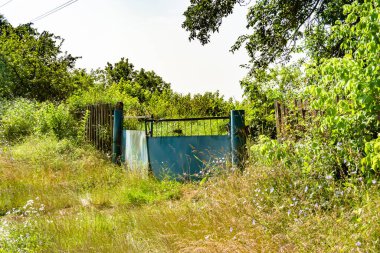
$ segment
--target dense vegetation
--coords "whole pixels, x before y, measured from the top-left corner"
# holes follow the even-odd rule
[[[91,72],[75,68],[76,57],[60,51],[62,40],[49,32],[37,32],[30,24],[13,27],[2,16],[0,23],[0,252],[225,252],[379,252],[380,225],[379,220],[380,199],[379,188],[380,153],[380,4],[378,0],[354,1],[274,1],[248,3],[248,26],[250,33],[239,38],[234,50],[244,44],[252,58],[250,74],[240,82],[246,93],[244,102],[226,101],[218,92],[193,95],[184,95],[173,91],[168,83],[153,71],[139,70],[126,58]],[[130,115],[154,115],[158,117],[223,116],[234,108],[245,109],[252,134],[248,148],[249,156],[244,172],[227,170],[199,183],[158,182],[144,174],[128,172],[110,163],[107,158],[85,143],[83,136],[83,107],[96,103],[113,103],[124,101],[126,113]],[[212,0],[192,0],[185,14],[184,28],[190,32],[190,39],[198,38],[205,44],[237,4],[243,5],[246,1]],[[285,102],[290,112],[285,125],[287,134],[276,135],[274,101]],[[305,106],[312,116],[300,118],[293,104],[294,99],[306,101]],[[296,62],[288,62],[291,52],[303,51],[305,58]]]

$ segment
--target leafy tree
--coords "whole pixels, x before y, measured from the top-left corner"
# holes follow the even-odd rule
[[[157,92],[162,93],[164,89],[168,89],[170,88],[170,84],[166,82],[159,76],[153,71],[146,71],[142,68],[141,70],[136,73],[134,78],[133,81],[139,83],[142,88],[147,90],[151,92]]]
[[[165,90],[170,88],[170,84],[166,82],[159,76],[153,71],[147,71],[142,68],[138,71],[134,70],[134,65],[127,60],[129,59],[121,58],[121,60],[113,65],[111,63],[107,63],[107,66],[105,67],[105,71],[109,84],[115,83],[118,84],[123,91],[132,96],[138,98],[141,103],[148,100],[151,94],[157,92],[160,94]]]
[[[213,93],[208,91],[204,94],[196,94],[192,96],[191,94],[181,94],[168,89],[161,93],[162,94],[156,93],[144,104],[146,107],[148,115],[154,114],[157,117],[177,117],[181,118],[188,117],[217,116],[222,116],[229,115],[229,113],[235,106],[232,100],[228,101],[224,100],[223,96],[220,95],[218,91]]]
[[[113,65],[112,64],[108,62],[106,68],[105,66],[105,70],[107,74],[107,76],[111,83],[113,82],[115,83],[119,83],[122,79],[126,81],[132,81],[135,75],[134,66],[133,64],[129,62],[129,59],[125,59],[124,56],[121,60]]]
[[[297,43],[306,36],[314,38],[302,49],[308,49],[309,53],[323,57],[341,55],[340,44],[338,40],[333,44],[327,44],[325,39],[329,37],[330,32],[329,27],[334,24],[336,20],[343,20],[344,16],[342,10],[343,5],[353,2],[352,0],[257,0],[252,4],[247,0],[191,0],[190,5],[184,13],[186,19],[181,26],[190,33],[189,40],[197,39],[203,44],[207,44],[210,40],[211,34],[219,31],[223,19],[232,13],[236,5],[248,5],[247,26],[246,26],[250,33],[240,36],[231,50],[234,51],[239,49],[243,44],[247,50],[253,64],[253,68],[264,68],[277,61],[285,61],[289,59],[290,55],[298,49]]]
[[[233,104],[232,100],[228,101],[224,99],[223,95],[220,95],[219,90],[215,92],[206,92],[203,94],[195,94],[192,99],[191,107],[194,115],[211,116],[224,116],[229,115],[229,111],[233,109]]]
[[[358,166],[359,160],[363,154],[366,143],[377,138],[380,128],[380,121],[379,117],[380,107],[380,59],[379,55],[380,49],[380,3],[376,0],[369,0],[362,4],[356,2],[343,8],[347,17],[344,22],[338,22],[332,29],[332,39],[342,40],[342,49],[345,54],[343,58],[334,58],[322,60],[322,64],[316,62],[308,67],[308,75],[315,83],[307,90],[314,109],[320,110],[324,112],[313,134],[319,133],[323,136],[322,142],[333,147],[336,153],[336,159],[347,168],[355,170]],[[365,171],[375,170],[375,168],[367,167]]]
[[[75,90],[75,91],[79,91],[84,89],[88,89],[96,84],[99,78],[98,77],[94,71],[87,73],[85,69],[74,69],[71,73],[71,84]]]
[[[62,100],[71,94],[76,89],[71,85],[70,72],[74,67],[76,58],[66,53],[62,53],[61,48],[63,41],[60,37],[48,32],[44,32],[40,33],[29,24],[21,25],[17,27],[13,27],[6,21],[4,17],[0,16],[0,79],[1,85],[0,92],[0,96],[5,98],[22,97],[40,101],[49,100]]]

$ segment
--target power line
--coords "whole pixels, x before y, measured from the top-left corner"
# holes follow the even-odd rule
[[[33,23],[42,19],[62,9],[78,1],[79,0],[70,0],[59,6],[39,16],[30,21],[30,23]]]
[[[71,0],[67,2],[66,2],[63,4],[43,14],[37,17],[30,21],[31,23],[34,22],[38,21],[58,11],[78,1],[79,0]]]
[[[13,1],[14,0],[10,0],[0,6],[0,8],[1,8]]]

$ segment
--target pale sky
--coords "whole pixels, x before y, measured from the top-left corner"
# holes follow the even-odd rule
[[[114,63],[118,61],[123,57],[128,58],[135,65],[135,69],[143,68],[147,70],[153,70],[166,81],[171,83],[173,90],[183,93],[200,93],[219,90],[226,98],[232,97],[237,100],[241,100],[242,92],[239,82],[248,71],[238,66],[248,62],[248,57],[244,49],[234,54],[228,51],[238,36],[245,33],[245,23],[246,7],[237,6],[233,15],[225,19],[219,34],[214,34],[211,39],[211,43],[202,47],[198,41],[189,42],[187,32],[180,27],[184,19],[183,13],[189,4],[189,0],[79,0],[71,5],[39,21],[35,22],[34,26],[41,32],[46,30],[60,36],[65,39],[63,49],[75,56],[82,56],[77,62],[76,67],[91,69],[103,68],[107,62]],[[29,22],[35,18],[67,2],[67,0],[13,0],[0,9],[0,13],[4,15],[13,26]],[[0,0],[0,6],[9,1]]]

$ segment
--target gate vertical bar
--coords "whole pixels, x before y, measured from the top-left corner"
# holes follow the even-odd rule
[[[121,164],[122,141],[123,123],[123,103],[119,101],[116,105],[114,112],[113,136],[112,155],[112,162],[116,164]]]
[[[233,110],[232,109],[230,118],[231,130],[231,145],[232,161],[232,165],[240,169],[243,169],[243,164],[246,157],[246,151],[245,147],[246,145],[245,122],[245,111],[243,110]]]

